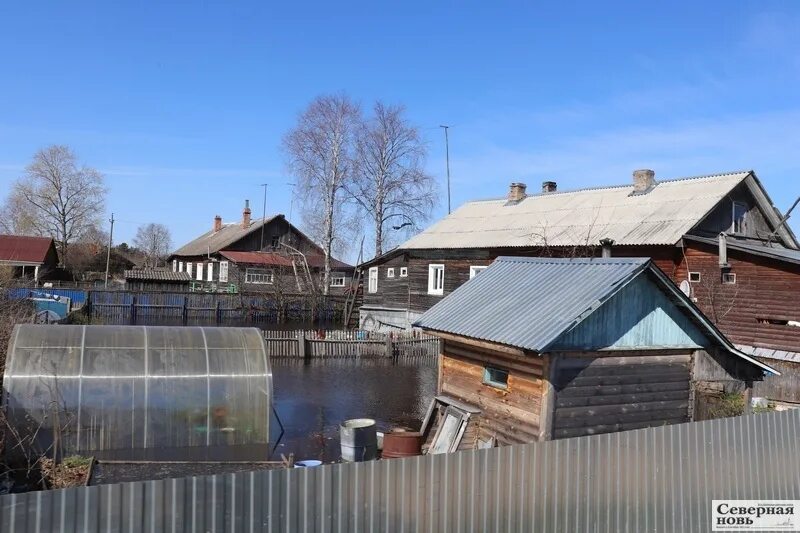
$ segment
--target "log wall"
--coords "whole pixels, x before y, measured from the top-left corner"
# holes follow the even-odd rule
[[[625,351],[623,355],[618,352],[606,352],[559,354],[552,358],[555,394],[552,435],[554,439],[621,431],[690,421],[690,368],[692,357],[690,353]]]
[[[440,377],[440,392],[481,409],[482,413],[478,422],[477,437],[484,440],[494,437],[499,445],[532,442],[539,440],[539,418],[543,385],[542,373],[543,361],[538,355],[518,355],[450,340],[443,341]],[[504,390],[483,383],[484,369],[487,365],[509,371],[508,388]]]

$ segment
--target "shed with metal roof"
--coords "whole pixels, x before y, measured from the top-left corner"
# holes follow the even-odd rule
[[[423,314],[414,325],[443,339],[438,396],[474,406],[482,415],[468,414],[463,420],[469,440],[458,445],[470,448],[486,442],[515,443],[601,433],[711,418],[723,414],[719,406],[733,398],[744,410],[753,382],[776,370],[737,349],[672,281],[648,258],[545,258],[499,257],[493,264]],[[442,431],[431,432],[431,449],[441,450]],[[443,410],[439,417],[446,420],[448,413]],[[450,416],[459,409],[450,405]]]

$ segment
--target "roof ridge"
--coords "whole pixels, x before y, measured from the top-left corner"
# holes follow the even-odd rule
[[[527,194],[527,197],[534,197],[551,196],[589,191],[593,191],[633,187],[632,183],[623,184],[601,185],[581,187],[573,189],[558,190],[546,193],[540,192]],[[656,186],[660,184],[688,181],[712,178],[732,176],[738,174],[750,174],[754,170],[747,170],[733,171],[701,175],[674,178],[670,178],[662,180],[656,180]],[[500,197],[484,198],[466,201],[463,205],[482,202],[503,201],[507,200],[506,196]]]

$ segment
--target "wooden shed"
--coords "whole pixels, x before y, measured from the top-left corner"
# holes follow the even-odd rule
[[[748,402],[753,382],[777,371],[736,349],[652,261],[645,258],[601,258],[575,259],[500,257],[487,269],[420,316],[415,325],[443,339],[439,367],[439,384],[428,437],[432,452],[596,434],[691,421],[714,416],[703,409],[703,396],[730,394]]]

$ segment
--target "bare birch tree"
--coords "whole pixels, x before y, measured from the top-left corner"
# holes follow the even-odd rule
[[[106,192],[103,175],[95,169],[85,166],[79,166],[76,155],[68,146],[54,145],[37,152],[24,174],[13,186],[4,210],[13,220],[11,224],[14,230],[20,233],[52,237],[56,241],[62,262],[66,267],[69,244],[80,238],[89,228],[98,227],[103,212]]]
[[[427,151],[417,128],[411,125],[404,116],[405,108],[399,105],[386,105],[379,101],[374,104],[372,117],[359,128],[357,140],[358,177],[348,191],[364,212],[370,217],[374,232],[375,256],[382,255],[385,241],[385,226],[392,219],[394,227],[410,226],[415,229],[428,220],[437,198],[435,180],[423,170]]]
[[[360,108],[345,95],[317,97],[299,117],[297,125],[284,136],[283,147],[287,155],[289,168],[296,178],[298,189],[303,191],[304,221],[314,235],[319,236],[325,255],[323,281],[323,293],[328,295],[331,281],[331,255],[345,211],[343,204],[347,201],[343,190],[354,180],[354,138],[360,119]]]
[[[152,267],[158,266],[159,261],[163,259],[168,254],[172,244],[171,235],[169,230],[165,225],[156,223],[149,223],[138,228],[133,243],[145,256],[145,266]]]

